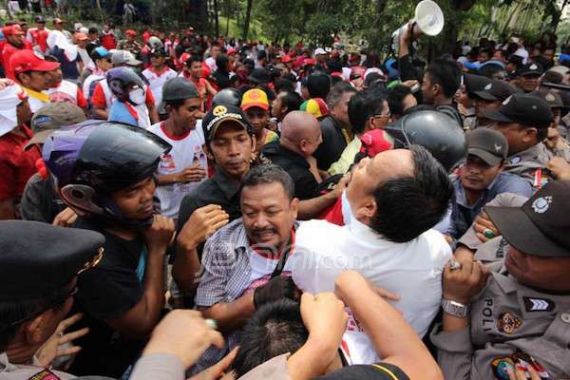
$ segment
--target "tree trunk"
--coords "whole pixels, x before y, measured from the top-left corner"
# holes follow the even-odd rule
[[[225,35],[228,36],[229,36],[230,17],[232,13],[231,10],[231,2],[230,0],[226,0],[226,18],[227,16],[226,23],[226,30]]]
[[[214,13],[214,17],[215,33],[216,38],[219,37],[220,33],[219,28],[219,19],[218,4],[218,0],[213,0]]]
[[[249,27],[253,2],[253,0],[247,0],[247,5],[245,17],[244,21],[243,38],[243,39],[247,39],[249,31]]]
[[[552,15],[552,18],[550,26],[551,27],[551,31],[555,33],[557,29],[563,12],[565,7],[568,5],[568,0],[564,0],[564,1],[559,11]]]

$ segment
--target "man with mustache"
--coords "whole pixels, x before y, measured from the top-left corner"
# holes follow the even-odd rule
[[[283,298],[298,299],[299,295],[291,278],[288,258],[295,254],[294,245],[299,200],[294,197],[294,182],[288,174],[278,166],[264,164],[252,168],[243,179],[240,203],[243,217],[235,220],[215,233],[206,243],[202,259],[203,273],[196,293],[195,304],[205,317],[216,320],[219,331],[223,331],[227,343],[223,350],[211,349],[206,352],[198,364],[198,370],[207,367],[218,361],[230,350],[239,344],[241,329],[258,308],[265,304]]]
[[[509,148],[507,140],[500,132],[487,128],[477,128],[467,134],[468,152],[466,162],[453,182],[455,192],[455,196],[452,206],[452,219],[448,234],[455,239],[460,238],[467,230],[481,210],[484,205],[502,193],[510,193],[519,194],[527,198],[532,195],[532,189],[529,182],[518,176],[503,171]]]

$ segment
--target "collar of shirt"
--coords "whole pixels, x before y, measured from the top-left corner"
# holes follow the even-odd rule
[[[484,189],[477,201],[471,205],[468,204],[467,199],[465,194],[465,190],[462,184],[460,176],[459,176],[453,181],[453,185],[455,189],[456,203],[466,208],[473,209],[477,207],[484,200],[486,200],[486,196],[497,182],[501,174],[500,172],[492,182],[488,185],[486,189]]]
[[[234,197],[239,191],[241,186],[239,181],[231,178],[217,165],[215,168],[215,173],[212,179],[217,184],[228,200]]]
[[[148,69],[149,71],[153,73],[157,76],[159,77],[169,72],[169,67],[165,65],[164,64],[163,70],[159,72],[153,66],[149,66]]]
[[[41,101],[44,102],[49,102],[49,95],[43,92],[39,92],[26,87],[23,87],[23,88],[27,94],[31,97]]]

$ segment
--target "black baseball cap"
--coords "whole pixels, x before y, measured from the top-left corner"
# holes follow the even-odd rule
[[[543,74],[544,70],[541,64],[537,63],[528,63],[524,65],[516,72],[520,76],[539,76]]]
[[[487,111],[483,113],[482,117],[501,123],[518,123],[527,126],[531,126],[539,128],[546,128],[553,122],[553,116],[550,107],[546,101],[536,96],[528,94],[517,93],[512,95],[504,101],[498,111]]]
[[[570,257],[570,181],[552,181],[536,193],[520,208],[500,207],[484,207],[491,220],[508,243],[522,252],[533,256],[550,257]]]
[[[543,99],[547,102],[551,109],[560,109],[564,108],[564,104],[561,97],[558,92],[550,89],[540,89],[542,90],[537,90],[529,94],[539,97]]]
[[[378,363],[380,364],[366,365],[355,365],[347,366],[325,375],[315,378],[317,380],[365,380],[388,380],[409,379],[409,377],[398,367],[394,365],[386,363]]]
[[[480,75],[470,74],[464,74],[463,81],[468,94],[471,97],[477,93],[475,92],[481,91],[488,85],[493,81],[486,77]]]
[[[468,154],[476,156],[480,158],[491,166],[497,165],[506,160],[508,153],[508,143],[503,134],[493,129],[481,127],[467,133],[466,137],[468,149]]]
[[[484,88],[474,93],[476,97],[488,101],[504,101],[510,96],[516,93],[520,92],[517,88],[506,82],[501,80],[492,80],[491,82],[484,86]]]
[[[83,270],[95,265],[102,256],[102,250],[105,240],[104,236],[97,232],[81,229],[57,227],[46,223],[13,220],[9,221],[0,221],[0,301],[19,301],[39,299],[62,289]]]
[[[210,142],[214,137],[219,127],[223,124],[228,122],[232,122],[242,126],[248,134],[253,135],[253,129],[247,120],[246,116],[240,108],[232,105],[217,105],[205,115],[202,121],[202,126],[206,143]]]

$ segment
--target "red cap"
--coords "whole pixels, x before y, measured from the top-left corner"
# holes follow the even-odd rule
[[[283,55],[285,56],[282,56],[281,61],[283,63],[290,63],[292,60],[291,56],[287,55]]]
[[[81,32],[76,32],[74,36],[77,41],[84,41],[89,39],[87,35],[86,34]]]
[[[127,34],[125,35],[136,36],[137,34],[137,32],[135,30],[129,29],[125,32]]]
[[[311,58],[308,58],[304,59],[303,65],[305,66],[310,65],[316,65],[316,63],[317,63],[315,59]]]
[[[360,137],[362,144],[360,152],[365,154],[369,157],[375,157],[377,154],[387,150],[393,149],[393,142],[391,137],[384,130],[380,129],[374,129],[368,132],[367,132]]]
[[[40,54],[29,49],[24,49],[16,52],[11,56],[10,60],[10,64],[13,68],[14,74],[16,76],[21,73],[29,71],[36,71],[45,72],[52,71],[60,67],[60,62],[54,62],[46,61]]]
[[[229,56],[231,55],[235,55],[237,52],[238,51],[234,48],[230,47],[227,51],[227,55]]]
[[[24,33],[20,25],[16,24],[13,25],[9,26],[7,26],[2,28],[2,31],[5,37],[7,37],[13,35],[24,35]]]
[[[185,53],[182,54],[179,59],[180,63],[185,65],[187,61],[191,56],[190,54],[185,52]]]

